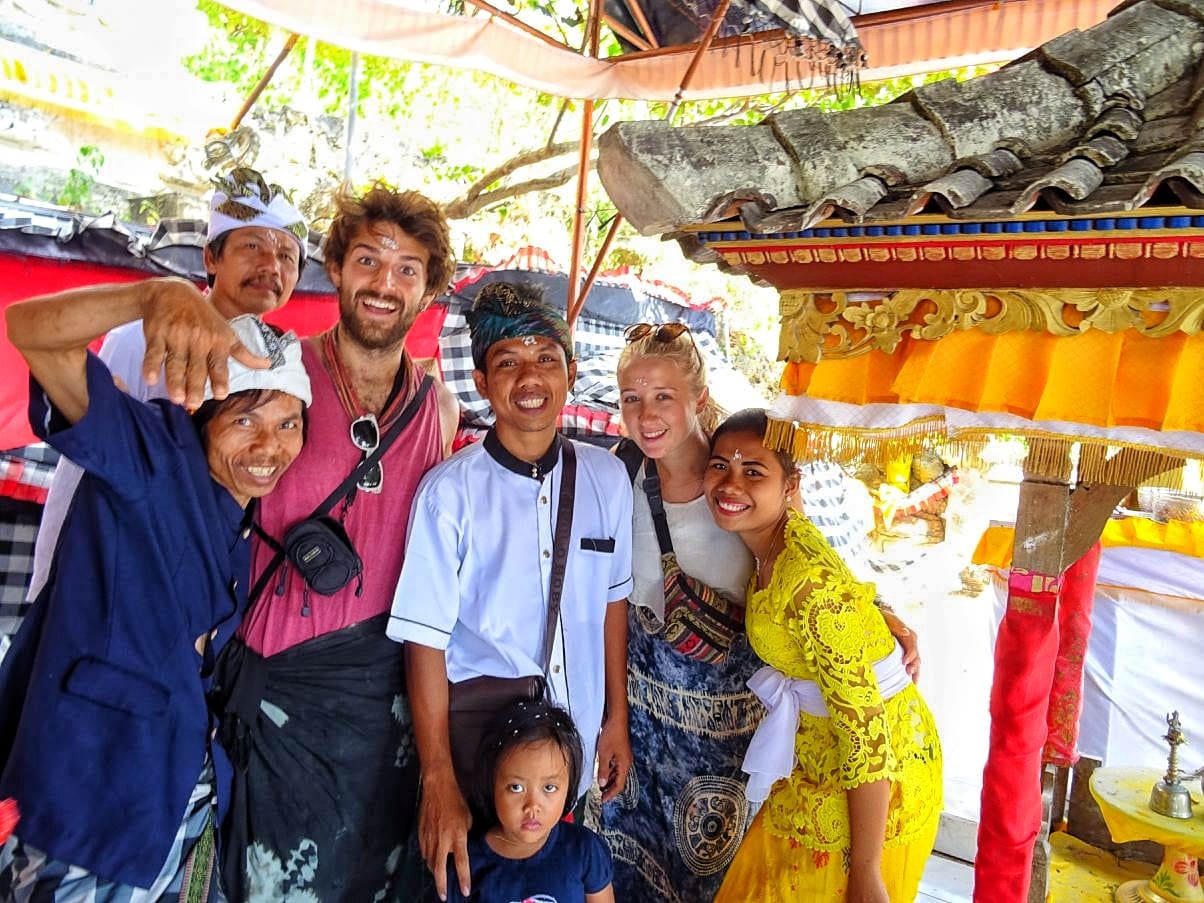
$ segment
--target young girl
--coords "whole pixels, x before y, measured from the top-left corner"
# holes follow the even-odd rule
[[[766,800],[744,838],[716,899],[717,903],[752,900],[769,903],[846,901],[850,903],[906,903],[913,900],[935,837],[941,806],[941,752],[932,716],[906,672],[901,652],[874,603],[874,585],[857,581],[815,527],[791,505],[800,481],[790,456],[765,447],[766,411],[746,410],[732,416],[714,432],[704,485],[708,504],[719,527],[739,536],[754,557],[754,572],[747,594],[746,627],[751,648],[768,664],[749,681],[769,709],[745,757],[749,800]]]
[[[519,701],[503,710],[481,747],[483,782],[475,791],[477,805],[486,816],[486,829],[470,838],[471,894],[466,903],[614,903],[611,857],[607,847],[596,834],[582,826],[562,821],[572,807],[582,770],[582,743],[568,712],[545,701]],[[450,901],[465,901],[456,881],[448,880]]]

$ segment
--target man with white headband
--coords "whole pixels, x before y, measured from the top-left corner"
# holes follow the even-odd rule
[[[239,349],[224,369],[224,385],[208,387],[195,414],[162,399],[142,403],[124,392],[87,345],[113,327],[149,316],[156,297],[119,296],[102,288],[77,290],[15,304],[6,311],[9,338],[28,363],[31,377],[30,421],[38,435],[83,467],[84,473],[62,530],[48,578],[0,668],[0,796],[15,799],[22,813],[16,831],[0,849],[0,899],[91,900],[222,900],[214,859],[214,829],[230,785],[230,764],[211,740],[214,728],[206,700],[216,656],[232,637],[246,609],[254,501],[270,492],[301,450],[311,392],[298,341],[248,315],[230,322]]]
[[[260,316],[285,305],[297,283],[306,259],[307,228],[303,218],[278,185],[268,185],[258,172],[241,167],[215,182],[203,259],[209,288],[204,298],[226,321],[247,313]],[[98,355],[131,395],[141,400],[168,397],[166,374],[152,380],[143,379],[143,364],[148,351],[141,323],[135,321],[110,331]],[[44,585],[62,524],[82,472],[72,461],[63,458],[55,472],[43,512],[34,554],[34,570],[27,598],[32,601]],[[202,297],[192,282],[174,278],[154,278],[142,282],[96,287],[115,304],[138,300],[168,310],[180,300]],[[179,362],[168,359],[164,367],[173,369]]]
[[[441,422],[440,383],[431,384],[405,349],[406,338],[418,316],[447,285],[455,267],[448,224],[438,206],[422,194],[377,183],[361,193],[341,190],[323,248],[325,270],[338,295],[338,321],[329,329],[303,341],[303,359],[315,394],[305,450],[257,515],[261,538],[253,547],[254,600],[242,627],[219,661],[219,691],[213,695],[237,770],[231,806],[222,834],[225,888],[230,897],[254,903],[292,898],[336,903],[378,900],[422,900],[422,868],[407,871],[404,861],[417,806],[418,772],[402,659],[383,631],[403,557],[411,504],[422,474],[440,459],[455,422]],[[363,567],[342,585],[320,588],[277,551],[293,528],[321,506],[343,528]],[[231,340],[228,327],[202,304],[157,321],[151,343],[188,364],[166,374],[190,398],[195,386],[186,376],[195,365],[201,375],[226,355]]]

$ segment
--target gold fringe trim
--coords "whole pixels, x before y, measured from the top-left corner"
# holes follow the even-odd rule
[[[992,430],[985,427],[959,431],[949,445],[956,446],[968,442],[984,447],[991,437],[1015,436],[1025,440],[1029,452],[1022,465],[1027,474],[1054,481],[1105,484],[1123,486],[1146,486],[1177,490],[1184,490],[1185,463],[1188,458],[1204,460],[1204,455],[1089,437],[1073,437],[1036,430]]]
[[[769,418],[766,446],[789,453],[796,461],[826,460],[846,466],[868,463],[884,469],[888,463],[902,455],[933,449],[950,465],[985,470],[998,461],[986,461],[985,454],[993,439],[1014,438],[1024,441],[1027,453],[1018,456],[1026,475],[1057,482],[1154,487],[1182,491],[1184,487],[1186,459],[1204,460],[1204,454],[1168,450],[1126,442],[1115,442],[1089,437],[1074,437],[1038,430],[994,429],[986,427],[962,429],[950,437],[944,416],[932,415],[891,428],[838,426]]]
[[[900,455],[920,451],[945,442],[946,438],[945,418],[940,415],[932,415],[891,428],[841,427],[776,419],[770,416],[766,437],[767,446],[790,454],[796,461],[827,460],[847,465],[856,462],[871,462],[882,466]]]

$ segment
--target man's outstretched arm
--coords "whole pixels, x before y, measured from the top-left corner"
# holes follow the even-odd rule
[[[405,643],[406,677],[422,779],[422,789],[419,807],[419,838],[422,855],[434,878],[439,899],[447,900],[448,855],[452,857],[461,892],[466,899],[471,893],[471,875],[467,849],[467,836],[471,823],[471,815],[455,776],[450,748],[448,679],[444,651],[410,641]]]

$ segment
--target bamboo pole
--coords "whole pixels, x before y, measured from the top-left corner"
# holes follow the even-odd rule
[[[585,199],[588,186],[589,163],[592,146],[592,138],[594,103],[593,99],[586,99],[583,106],[581,136],[579,152],[577,185],[572,233],[572,244],[566,301],[566,320],[571,331],[584,298],[578,303],[578,274],[583,253],[584,233]],[[589,56],[597,58],[602,11],[602,0],[591,0],[589,18],[587,23]]]
[[[610,249],[612,243],[623,220],[622,214],[616,212],[593,264],[581,288],[580,296],[575,303],[574,307],[569,313],[569,323],[573,322],[580,313],[590,290]]]
[[[237,129],[247,114],[270,82],[278,68],[295,46],[300,36],[295,33],[290,33],[284,45],[272,63],[255,86],[234,118],[230,127],[231,132]]]
[[[730,4],[730,0],[721,0],[713,16],[694,56],[684,76],[666,116],[666,121],[671,124],[682,102],[684,92],[694,77],[703,57],[715,38]]]
[[[581,289],[579,298],[574,297],[576,266],[574,266],[570,280],[567,313],[570,329],[583,308],[587,296],[623,220],[622,213],[616,213],[593,265]],[[675,100],[666,115],[666,121],[671,122],[681,101],[682,96],[692,80],[702,59],[714,39],[731,0],[722,0],[714,15],[679,86]],[[583,200],[579,200],[579,210],[583,205]],[[583,165],[589,164],[587,156]]]
[[[641,36],[610,16],[604,15],[604,21],[615,33],[626,40],[631,44],[642,50],[649,50],[653,47]]]

